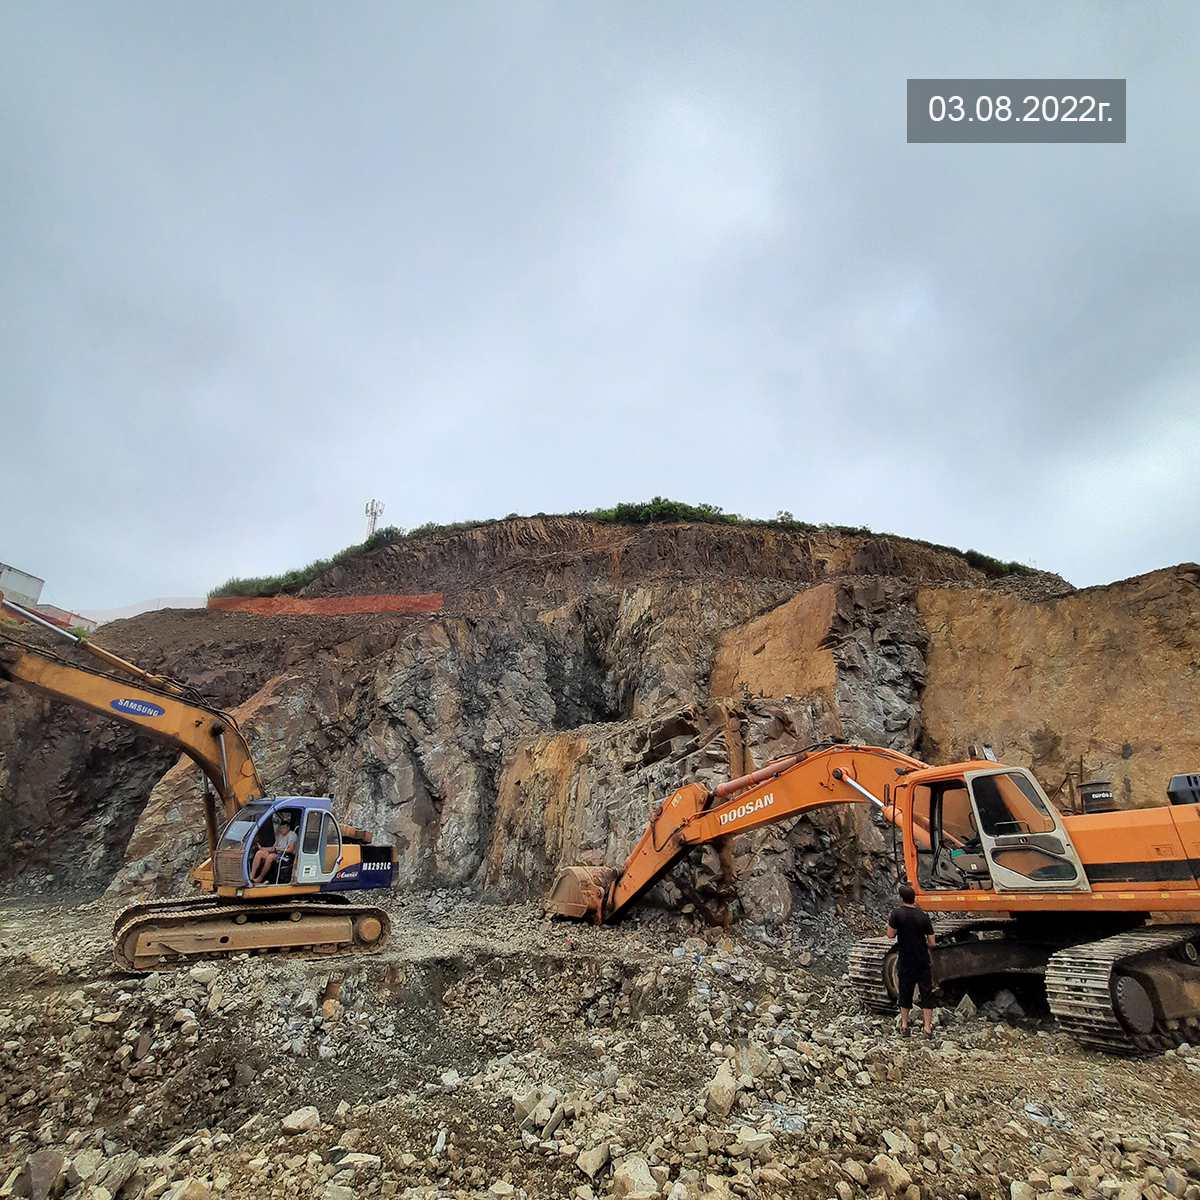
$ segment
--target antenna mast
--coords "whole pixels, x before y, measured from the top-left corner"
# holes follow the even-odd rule
[[[373,535],[376,529],[378,519],[383,513],[385,505],[381,502],[373,498],[367,502],[364,510],[367,517],[367,540]]]

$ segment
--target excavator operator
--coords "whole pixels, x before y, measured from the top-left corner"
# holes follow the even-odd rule
[[[294,855],[297,849],[298,841],[296,833],[290,829],[291,821],[288,813],[278,813],[275,825],[276,833],[274,844],[269,847],[261,847],[255,853],[250,873],[250,883],[255,884],[263,884],[280,856],[286,854]]]

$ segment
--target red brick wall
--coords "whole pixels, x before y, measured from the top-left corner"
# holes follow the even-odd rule
[[[261,615],[338,615],[395,613],[412,614],[435,613],[442,609],[444,596],[440,593],[403,595],[395,594],[306,598],[279,595],[268,597],[213,597],[208,600],[208,608],[225,611],[246,612]]]

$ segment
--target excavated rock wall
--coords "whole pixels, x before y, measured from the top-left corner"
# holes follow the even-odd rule
[[[795,749],[837,736],[838,716],[820,696],[803,699],[722,703],[682,709],[655,717],[522,741],[499,782],[496,822],[481,881],[485,894],[507,899],[533,899],[544,895],[559,864],[615,865],[626,859],[661,800],[687,781],[714,785],[752,770]],[[729,845],[725,862],[717,846],[704,847],[684,858],[649,899],[719,920],[744,915],[759,924],[781,923],[798,906],[811,911],[832,894],[860,893],[883,876],[872,861],[890,845],[864,811],[847,808],[793,818],[741,837]]]
[[[926,752],[937,759],[961,756],[970,742],[991,742],[1000,757],[1032,766],[1048,791],[1054,792],[1082,758],[1085,777],[1111,779],[1122,807],[1165,804],[1168,777],[1200,768],[1200,566],[1186,564],[1117,583],[1034,604],[1013,596],[956,589],[920,589],[916,604],[929,631],[928,680],[923,707]],[[1070,791],[1064,788],[1058,795],[1065,803]]]
[[[67,711],[55,702],[18,695],[0,698],[0,839],[10,851],[0,869],[0,878],[36,887],[47,885],[87,888],[110,878],[121,865],[131,833],[151,788],[176,759],[174,752],[148,738],[136,736],[126,727],[83,712]]]
[[[619,593],[594,593],[556,609],[501,618],[460,617],[391,624],[371,648],[357,640],[314,648],[302,663],[270,679],[233,713],[248,737],[263,783],[272,794],[332,794],[351,823],[373,829],[400,849],[400,881],[407,886],[476,886],[496,824],[497,801],[504,765],[522,738],[591,727],[702,699],[710,650],[719,629],[774,601],[775,591],[735,586],[713,597],[699,587],[652,585]],[[194,819],[202,785],[198,769],[182,762],[154,786],[136,827],[117,885],[170,889],[202,851],[202,831]]]
[[[912,751],[920,731],[920,696],[926,680],[925,657],[929,636],[916,606],[914,586],[902,580],[870,578],[844,580],[807,589],[767,614],[724,632],[718,642],[711,677],[712,696],[732,698],[740,694],[768,697],[819,696],[835,716],[834,737]]]

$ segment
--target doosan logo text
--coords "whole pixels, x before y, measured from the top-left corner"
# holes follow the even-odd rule
[[[724,825],[740,819],[754,812],[773,806],[775,799],[773,793],[768,793],[755,800],[746,802],[726,812],[720,814],[719,819],[720,825]]]
[[[137,699],[126,698],[112,700],[109,705],[118,712],[134,716],[157,718],[165,715],[165,710],[157,705]]]

